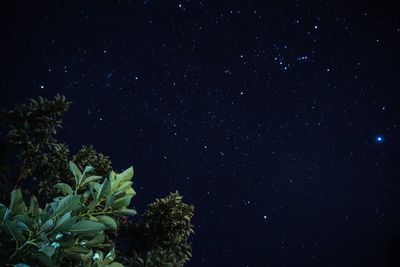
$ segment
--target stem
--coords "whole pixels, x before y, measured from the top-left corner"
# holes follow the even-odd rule
[[[15,251],[14,252],[10,257],[9,260],[11,261],[24,247],[28,245],[32,245],[37,246],[34,242],[37,240],[35,239],[31,239],[32,235],[32,233],[33,232],[29,231],[29,236],[28,238],[23,245],[19,247],[17,241],[17,246]],[[22,255],[22,256],[26,256],[27,251],[25,251]]]
[[[102,211],[98,212],[92,212],[94,213],[88,212],[78,215],[81,216],[91,216],[98,215],[109,214],[113,214],[113,212],[111,211]]]
[[[13,259],[17,254],[19,252],[28,244],[28,241],[26,241],[22,246],[18,247],[17,248],[14,252],[10,257],[9,260]]]
[[[79,185],[76,185],[76,187],[74,191],[74,195],[77,195],[77,192],[79,188]]]

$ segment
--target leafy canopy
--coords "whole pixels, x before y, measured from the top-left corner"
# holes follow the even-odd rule
[[[0,242],[6,249],[1,251],[3,259],[9,258],[10,263],[26,262],[31,263],[36,261],[46,266],[112,266],[117,267],[122,265],[115,261],[116,257],[113,244],[109,242],[110,238],[108,233],[118,231],[118,217],[126,215],[135,215],[136,211],[129,208],[131,198],[136,194],[132,187],[133,168],[131,167],[120,173],[111,172],[109,178],[95,175],[93,167],[89,166],[82,170],[71,161],[69,165],[69,170],[76,182],[72,185],[64,183],[58,183],[54,186],[59,192],[60,196],[55,198],[42,209],[33,195],[30,200],[28,207],[24,201],[21,191],[17,188],[11,192],[11,200],[9,205],[0,204],[0,225],[1,237]]]

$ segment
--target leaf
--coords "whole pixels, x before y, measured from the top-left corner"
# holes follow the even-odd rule
[[[94,199],[85,207],[90,210],[91,210],[95,209],[97,205],[99,202],[99,200]]]
[[[25,242],[25,238],[23,234],[21,229],[17,227],[16,221],[5,221],[5,223],[1,225],[0,226],[1,229],[5,232],[9,234],[13,237],[16,242],[20,243],[20,244]]]
[[[91,182],[99,180],[103,177],[101,176],[91,176],[85,179],[84,180],[81,185],[82,186]]]
[[[112,263],[115,258],[116,257],[114,248],[112,248],[110,252],[104,257],[104,259],[103,263],[110,264],[108,263]]]
[[[94,255],[92,259],[96,262],[100,262],[103,261],[103,252],[101,251],[97,251]]]
[[[40,232],[44,232],[51,229],[54,225],[54,223],[52,219],[50,219],[46,221],[41,225],[40,230]]]
[[[10,210],[11,214],[15,215],[16,214],[25,212],[27,208],[23,200],[21,191],[18,189],[16,189],[11,192],[11,197]]]
[[[2,223],[6,218],[8,216],[9,210],[5,205],[1,204],[0,205],[0,222]]]
[[[119,183],[123,183],[122,182],[131,180],[132,176],[133,178],[134,172],[133,167],[129,167],[129,168],[122,172],[123,173],[117,174],[117,178],[119,181]]]
[[[97,192],[96,199],[99,200],[103,197],[110,192],[111,187],[110,183],[108,179],[105,179],[103,183],[103,184],[100,185],[99,188],[96,188]]]
[[[86,254],[90,252],[91,251],[87,248],[82,246],[70,246],[72,247],[67,247],[63,249],[63,252],[71,255],[74,254]]]
[[[32,221],[30,217],[26,214],[19,214],[15,216],[14,215],[13,219],[18,222],[21,222],[26,225],[22,227],[26,228],[25,227],[31,228],[32,226]]]
[[[14,266],[16,267],[29,267],[31,266],[24,263],[19,263]]]
[[[68,232],[75,223],[77,219],[77,217],[71,217],[71,212],[67,212],[61,217],[57,220],[56,225],[54,230],[56,230],[60,232]]]
[[[28,212],[28,214],[29,214],[34,217],[39,215],[40,211],[39,205],[37,200],[35,196],[31,196]]]
[[[116,177],[117,174],[113,171],[111,171],[109,175],[109,179],[112,184],[115,180],[117,176]]]
[[[136,195],[136,192],[132,189],[134,188],[129,188],[125,191],[126,195],[131,195],[132,197]]]
[[[119,174],[116,174],[113,172],[110,173],[111,189],[112,192],[114,192],[118,191],[121,184],[127,181],[130,181],[133,176],[133,168],[131,167]]]
[[[115,220],[112,217],[103,215],[101,216],[100,216],[95,217],[107,227],[107,228],[112,230],[115,231],[117,230],[117,224]]]
[[[105,235],[101,233],[102,234],[99,234],[95,235],[95,237],[85,243],[85,245],[93,247],[96,246],[103,244],[104,244],[105,240]]]
[[[112,262],[112,263],[105,266],[106,267],[123,267],[125,266],[120,263],[116,262]]]
[[[55,188],[64,195],[71,195],[73,194],[73,190],[70,185],[69,185],[65,183],[58,183],[53,186]]]
[[[124,208],[123,208],[113,211],[113,214],[118,215],[120,215],[133,216],[137,214],[136,210],[132,209]]]
[[[115,199],[115,195],[110,195],[112,194],[108,195],[107,195],[106,199],[106,203],[105,208],[106,209],[110,207],[111,207],[111,206]]]
[[[85,254],[81,253],[81,258],[84,264],[87,262],[85,261],[89,261],[89,263],[92,259],[93,255],[94,254],[92,250],[89,251],[89,252]]]
[[[101,231],[105,229],[105,225],[101,223],[88,220],[82,220],[80,221],[79,221],[72,226],[70,231],[73,233],[78,234],[80,233],[91,232]]]
[[[20,221],[16,221],[16,225],[19,229],[24,230],[29,230],[29,227],[24,223]]]
[[[129,195],[118,199],[112,204],[112,208],[115,209],[119,209],[125,207],[125,208],[129,206],[130,204],[130,202],[132,198],[133,197]]]
[[[79,208],[80,206],[80,196],[70,195],[68,195],[60,200],[52,215],[52,218],[55,218],[64,214],[69,211],[73,211]]]
[[[92,166],[86,166],[84,170],[84,174],[91,173],[96,169]]]
[[[43,252],[45,254],[49,257],[51,258],[54,255],[55,251],[54,247],[50,246],[51,245],[47,245],[43,242],[40,242],[39,245],[40,249],[39,251]]]
[[[133,183],[130,181],[126,181],[121,183],[120,183],[119,187],[116,189],[119,191],[124,191],[130,188],[131,188],[131,187]]]
[[[69,169],[74,176],[76,184],[77,185],[81,184],[80,183],[81,177],[82,179],[82,174],[77,165],[71,161],[69,163]]]
[[[39,251],[35,251],[37,252],[32,252],[31,254],[46,266],[49,267],[53,267],[53,265],[52,261],[50,257],[44,253]]]

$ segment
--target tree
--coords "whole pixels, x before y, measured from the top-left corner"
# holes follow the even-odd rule
[[[91,146],[84,146],[70,158],[68,146],[57,141],[56,135],[62,124],[62,116],[68,109],[71,103],[66,101],[64,96],[57,95],[52,101],[41,97],[19,105],[10,110],[1,112],[2,135],[0,141],[0,164],[1,192],[0,205],[0,258],[9,260],[3,263],[10,266],[28,266],[32,265],[57,266],[106,266],[115,267],[124,266],[115,259],[119,258],[134,267],[145,251],[144,266],[182,266],[190,257],[191,246],[186,242],[188,237],[193,231],[190,223],[194,208],[183,203],[181,197],[175,193],[150,205],[143,218],[143,222],[136,224],[130,223],[130,217],[136,214],[135,210],[130,208],[132,198],[136,193],[132,187],[133,168],[131,167],[120,173],[113,172],[109,157],[97,151]],[[116,239],[120,230],[124,231],[130,229],[135,233],[121,242],[129,246],[127,250],[135,253],[117,257]],[[141,250],[134,247],[136,241],[146,245],[145,250]]]
[[[177,192],[169,194],[166,198],[158,199],[149,205],[145,213],[141,222],[137,223],[130,222],[122,227],[122,234],[127,245],[123,254],[130,255],[128,262],[130,266],[141,267],[174,267],[183,266],[191,257],[192,250],[187,238],[193,233],[193,225],[190,223],[193,216],[194,207],[186,204],[182,201],[182,197]]]

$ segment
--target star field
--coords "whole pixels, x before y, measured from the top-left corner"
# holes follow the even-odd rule
[[[187,266],[388,266],[393,260],[393,245],[400,236],[399,193],[399,113],[400,21],[393,5],[381,2],[307,1],[268,2],[264,1],[107,1],[43,1],[22,7],[10,0],[1,12],[4,40],[1,44],[1,102],[3,107],[40,95],[50,97],[60,92],[74,103],[65,117],[61,138],[75,151],[85,144],[92,144],[100,151],[110,156],[117,170],[132,165],[136,168],[134,185],[137,193],[133,203],[139,213],[155,198],[177,190],[195,207],[193,246],[193,258]]]

